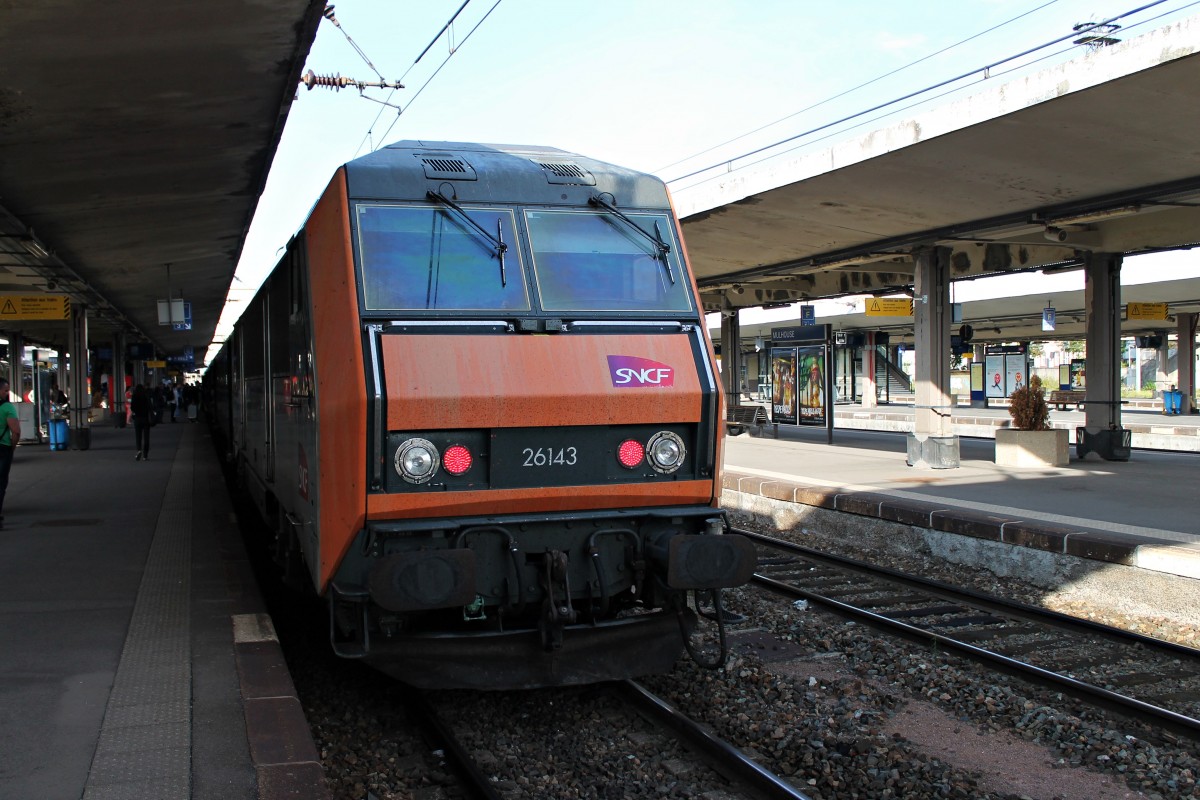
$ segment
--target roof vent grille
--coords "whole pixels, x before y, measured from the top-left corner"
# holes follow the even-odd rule
[[[576,164],[572,163],[534,161],[545,171],[548,183],[555,184],[588,185],[593,187],[596,183],[593,175]]]
[[[447,155],[443,156],[427,155],[421,157],[423,167],[427,178],[431,179],[454,180],[469,180],[473,181],[477,179],[474,169],[462,159]]]

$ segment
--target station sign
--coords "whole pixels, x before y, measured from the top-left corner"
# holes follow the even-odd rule
[[[913,316],[913,300],[909,298],[872,298],[865,301],[865,316],[909,317]]]
[[[826,341],[829,335],[830,327],[827,323],[818,325],[796,326],[771,329],[771,338],[773,342],[815,341],[820,342]]]
[[[1126,303],[1126,318],[1129,320],[1166,320],[1168,316],[1168,303],[1131,303]]]
[[[71,319],[70,298],[66,295],[0,295],[0,320],[54,320],[61,321]]]

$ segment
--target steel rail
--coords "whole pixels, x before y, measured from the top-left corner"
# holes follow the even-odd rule
[[[460,779],[467,794],[481,800],[503,800],[504,795],[498,791],[493,783],[479,769],[475,762],[462,746],[449,727],[440,717],[424,693],[414,688],[405,692],[404,701],[414,713],[414,717],[425,731],[427,739],[445,751],[449,766]]]
[[[1144,721],[1152,722],[1171,732],[1200,740],[1200,720],[1193,718],[1039,667],[952,638],[944,635],[886,617],[787,583],[756,573],[752,581],[782,595],[805,600],[825,607],[840,615],[921,644],[934,644],[943,649],[978,661],[993,668],[1032,682],[1057,689],[1101,707]]]
[[[769,547],[795,553],[807,559],[876,575],[886,580],[925,590],[951,600],[968,599],[972,605],[989,610],[1006,613],[1030,621],[1053,625],[1074,632],[1088,632],[1162,651],[1169,654],[1200,660],[1200,649],[1164,640],[1116,627],[1007,599],[985,594],[969,588],[956,586],[845,557],[819,551],[749,530],[730,528],[730,532],[739,534]]]
[[[698,751],[713,758],[712,769],[740,782],[757,796],[774,800],[812,800],[785,780],[762,767],[736,748],[717,737],[708,730],[678,711],[675,707],[632,680],[624,680],[614,684],[628,702],[641,712],[680,734]]]

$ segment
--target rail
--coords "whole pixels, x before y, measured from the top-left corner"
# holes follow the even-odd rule
[[[798,556],[802,560],[830,566],[860,575],[855,592],[838,592],[840,599],[756,572],[753,582],[785,596],[803,599],[880,630],[976,660],[990,667],[1069,694],[1097,706],[1158,725],[1174,733],[1200,740],[1200,720],[970,643],[963,640],[980,628],[971,627],[956,639],[922,626],[899,620],[977,612],[981,610],[992,611],[1026,622],[1031,622],[1078,634],[1101,635],[1138,649],[1142,655],[1151,648],[1171,658],[1185,657],[1200,665],[1200,651],[1109,626],[986,595],[813,550],[755,532],[732,529],[763,546]],[[869,611],[850,602],[852,594],[870,595],[871,589],[860,585],[863,573],[883,581],[920,589],[935,597],[956,604],[901,610]],[[990,616],[967,618],[949,627],[1004,624],[1006,620]],[[880,601],[863,601],[878,608]],[[905,598],[906,605],[915,601]]]

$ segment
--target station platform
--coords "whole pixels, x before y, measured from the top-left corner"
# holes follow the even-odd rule
[[[1033,578],[1037,559],[1022,556],[1020,550],[1058,558],[1044,560],[1044,582],[1064,581],[1068,563],[1094,572],[1106,567],[1130,567],[1142,573],[1187,579],[1200,589],[1200,503],[1196,498],[1200,456],[1193,453],[1134,450],[1129,462],[1073,460],[1067,467],[1011,468],[994,464],[994,442],[987,438],[960,438],[960,467],[941,470],[917,469],[907,465],[907,433],[835,427],[831,446],[825,429],[780,425],[777,437],[767,430],[726,438],[723,503],[727,508],[773,518],[790,526],[803,525],[811,510],[840,512],[860,521],[857,529],[845,522],[848,537],[884,525],[883,544],[905,525],[964,558],[967,551],[997,567],[1004,560]]]
[[[183,798],[328,798],[315,747],[245,555],[207,427],[183,422],[152,427],[149,460],[135,461],[133,428],[92,427],[89,450],[50,451],[47,445],[21,445],[16,452],[0,532],[0,726],[0,798],[116,800]]]
[[[1121,425],[1131,432],[1131,447],[1138,448],[1200,453],[1200,414],[1182,414],[1164,415],[1161,402],[1132,400],[1122,406]],[[835,406],[835,428],[908,432],[913,430],[915,412],[911,402],[895,402],[890,404],[865,407],[860,404],[839,404]],[[951,414],[952,433],[962,436],[980,438],[994,438],[996,429],[1008,425],[1012,419],[1007,407],[1002,405],[980,408],[959,404]],[[1085,412],[1069,408],[1052,408],[1050,415],[1052,427],[1067,429],[1070,441],[1074,445],[1076,428],[1085,424]]]

